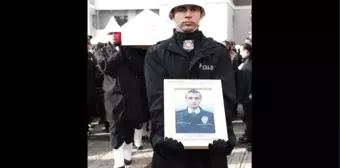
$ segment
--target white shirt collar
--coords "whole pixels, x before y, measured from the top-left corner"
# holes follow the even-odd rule
[[[188,108],[188,113],[191,114],[194,112],[195,114],[199,114],[200,112],[200,108],[192,109],[193,108]]]

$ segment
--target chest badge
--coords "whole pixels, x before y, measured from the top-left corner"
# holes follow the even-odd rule
[[[208,117],[207,116],[203,116],[201,119],[201,120],[203,124],[207,124],[208,120]]]
[[[184,40],[183,43],[183,49],[187,51],[188,52],[192,51],[194,48],[194,41],[192,40]]]

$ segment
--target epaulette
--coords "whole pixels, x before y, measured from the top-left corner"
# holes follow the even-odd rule
[[[215,45],[220,47],[225,48],[225,46],[223,44],[216,41],[215,40]]]
[[[206,39],[210,42],[208,43],[212,43],[214,45],[212,46],[219,47],[225,48],[225,47],[222,43],[218,42],[212,38],[211,39],[210,37]]]
[[[159,44],[167,40],[163,40],[158,42],[155,44]]]
[[[166,41],[168,40],[163,40],[161,41],[160,41],[155,44],[148,49],[148,52],[152,52],[159,48],[163,45],[165,41]]]

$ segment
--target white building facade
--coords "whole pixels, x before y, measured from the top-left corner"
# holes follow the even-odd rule
[[[218,41],[222,41],[228,39],[234,40],[238,44],[243,43],[245,38],[249,37],[249,32],[251,32],[251,22],[250,18],[251,12],[251,8],[250,4],[248,5],[236,6],[233,0],[203,0],[205,5],[206,15],[201,22],[200,28],[207,37],[211,37]],[[111,17],[114,16],[119,25],[121,26],[133,19],[138,14],[145,9],[149,9],[164,19],[168,19],[169,5],[173,0],[122,0],[88,0],[88,34],[95,36],[104,29]],[[246,0],[239,0],[241,1],[248,1]],[[246,4],[246,2],[241,3]]]

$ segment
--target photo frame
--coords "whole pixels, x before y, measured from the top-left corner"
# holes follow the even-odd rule
[[[208,80],[186,79],[164,79],[164,132],[165,136],[179,141],[183,144],[185,149],[208,149],[208,144],[213,142],[214,140],[221,139],[228,141],[228,137],[223,95],[222,89],[221,80]]]

